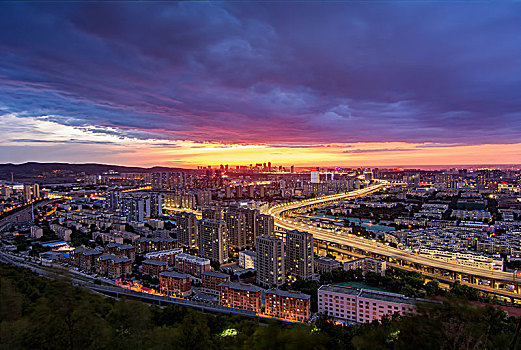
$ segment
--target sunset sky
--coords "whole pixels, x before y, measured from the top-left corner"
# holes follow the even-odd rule
[[[421,1],[377,2],[314,2],[308,1],[248,2],[100,2],[0,3],[0,163],[29,161],[94,162],[124,165],[194,167],[198,165],[243,164],[262,162],[301,166],[383,166],[493,164],[521,164],[521,2],[425,2]]]

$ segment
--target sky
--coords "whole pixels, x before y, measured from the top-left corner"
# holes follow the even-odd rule
[[[305,166],[381,166],[495,164],[521,164],[521,2],[451,1],[287,1],[181,2],[0,2],[0,162],[22,163],[28,161],[94,162],[120,165],[194,167],[199,165],[244,164],[270,161],[274,164]]]

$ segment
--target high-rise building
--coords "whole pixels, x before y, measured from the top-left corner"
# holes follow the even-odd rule
[[[197,205],[199,208],[210,204],[212,195],[211,192],[212,191],[204,190],[199,190],[197,193]]]
[[[313,276],[314,266],[313,243],[313,235],[307,232],[295,230],[286,232],[286,268],[287,274],[296,279],[297,278],[305,280],[310,280]]]
[[[245,218],[246,243],[247,246],[253,247],[255,244],[255,238],[259,235],[256,231],[256,219],[259,214],[260,216],[260,212],[258,209],[244,208],[237,208],[237,212],[244,214]]]
[[[39,184],[34,184],[32,187],[32,198],[35,199],[40,198],[40,191]]]
[[[313,183],[320,183],[320,175],[319,171],[311,171],[311,175],[310,182]]]
[[[174,189],[181,188],[185,185],[186,175],[184,172],[157,172],[152,174],[152,189],[157,190],[170,190]]]
[[[220,263],[225,263],[228,259],[228,241],[226,229],[226,224],[224,221],[220,221],[209,219],[203,219],[198,222],[198,235],[199,255]]]
[[[186,212],[183,212],[176,214],[176,232],[179,243],[191,249],[194,249],[198,247],[198,243],[197,240],[198,236],[197,231],[197,219],[195,214]]]
[[[240,249],[244,249],[247,245],[246,226],[246,218],[244,213],[234,211],[225,213],[225,217],[226,227],[228,234],[229,242],[229,246]]]
[[[23,196],[24,202],[29,202],[32,198],[32,188],[30,185],[24,184],[23,187]]]
[[[256,235],[260,236],[263,235],[273,235],[274,233],[274,220],[273,216],[265,214],[260,214],[256,216],[255,227],[255,231]]]
[[[224,220],[224,214],[225,210],[223,208],[219,207],[208,207],[202,209],[202,219],[209,219],[213,220],[222,221]]]
[[[257,237],[256,241],[257,253],[257,273],[256,282],[261,285],[269,287],[274,286],[279,286],[285,283],[285,273],[284,250],[284,244],[283,240],[275,236],[269,236],[266,235]]]
[[[130,195],[120,199],[120,209],[122,214],[126,217],[127,221],[143,221],[145,217],[145,199],[141,197],[135,197]]]
[[[24,202],[28,202],[32,200],[36,199],[40,197],[40,193],[39,186],[38,184],[31,185],[25,184],[23,186],[23,196]]]

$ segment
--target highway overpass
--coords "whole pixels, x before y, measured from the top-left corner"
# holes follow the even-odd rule
[[[500,284],[507,284],[513,286],[516,294],[519,293],[519,287],[521,283],[521,278],[512,273],[477,268],[443,261],[422,256],[415,255],[403,250],[370,240],[351,235],[309,225],[298,220],[286,217],[288,213],[300,211],[305,209],[324,205],[342,200],[351,199],[368,195],[389,186],[386,182],[379,182],[363,189],[332,195],[275,205],[268,210],[268,214],[274,216],[275,226],[284,231],[296,229],[311,232],[317,245],[328,245],[335,248],[384,260],[394,264],[411,268],[418,271],[440,276],[448,277],[453,281],[466,279],[473,284],[478,284],[479,280],[486,281],[493,288],[498,288]]]

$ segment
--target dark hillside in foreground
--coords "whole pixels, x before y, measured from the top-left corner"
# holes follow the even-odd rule
[[[438,304],[420,306],[416,315],[402,317],[396,316],[383,322],[351,326],[336,326],[325,318],[320,318],[312,325],[284,325],[275,321],[262,326],[255,320],[232,316],[203,313],[179,306],[157,307],[138,302],[125,300],[118,301],[92,293],[85,289],[74,287],[67,280],[51,281],[40,277],[27,270],[0,263],[0,349],[246,349],[250,350],[291,349],[301,350],[312,349],[420,349],[424,350],[445,349],[508,349],[514,337],[519,319],[508,317],[505,313],[490,306],[480,307],[454,301]],[[512,344],[511,349],[520,349],[519,344]]]

